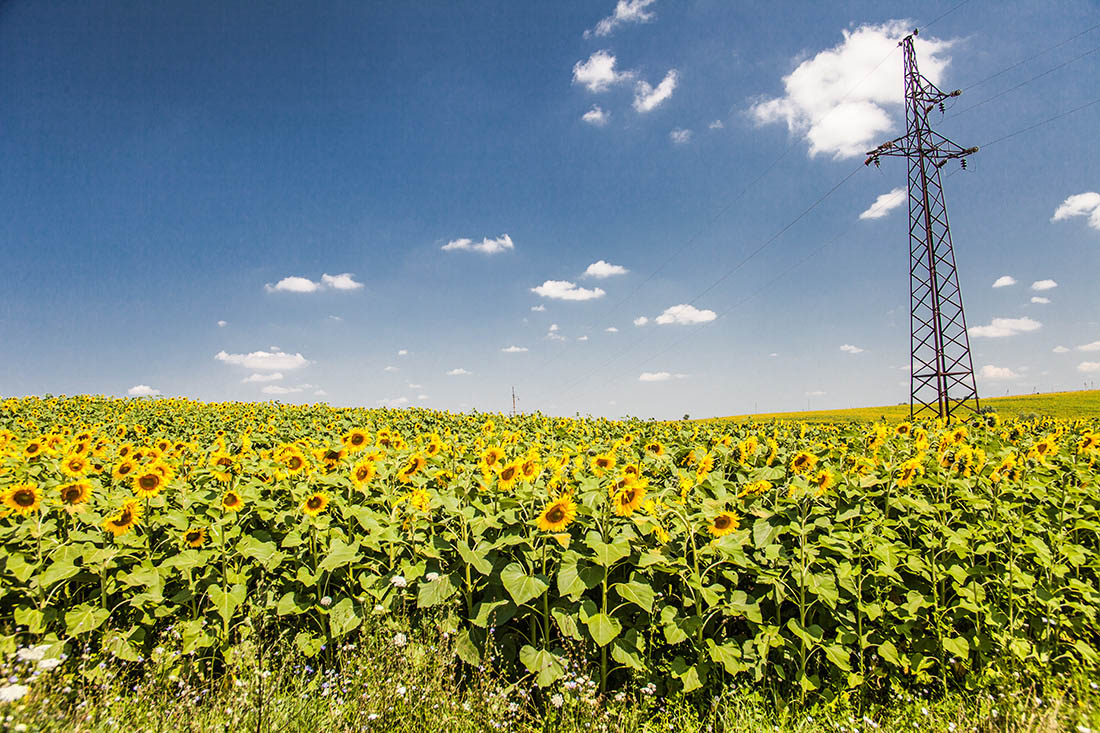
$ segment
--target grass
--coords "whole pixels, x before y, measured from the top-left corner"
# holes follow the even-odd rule
[[[1067,730],[1082,733],[1100,728],[1100,686],[1087,679],[1057,679],[958,692],[934,699],[925,691],[897,692],[875,703],[841,697],[797,707],[776,699],[762,686],[737,682],[689,696],[671,694],[637,679],[601,698],[584,669],[574,668],[564,684],[542,692],[527,677],[510,684],[493,670],[465,667],[455,657],[448,638],[426,628],[404,634],[379,626],[328,652],[329,664],[301,657],[290,643],[268,644],[265,649],[245,639],[227,657],[227,667],[215,675],[199,672],[194,658],[176,651],[168,638],[146,660],[131,664],[90,654],[76,655],[58,669],[34,671],[33,664],[10,657],[1,670],[8,679],[18,678],[31,689],[22,699],[0,704],[0,731],[385,731],[444,731],[451,733],[482,731],[646,732],[685,731],[696,733],[726,731],[807,733],[811,731],[965,731],[1015,733]]]
[[[1058,392],[990,398],[981,398],[982,409],[992,407],[1002,418],[1012,418],[1030,415],[1063,419],[1072,419],[1100,417],[1100,390],[1082,390],[1080,391]],[[883,419],[892,422],[900,422],[909,419],[909,404],[832,410],[777,413],[763,413],[725,417],[720,419],[744,421],[750,418],[758,422],[772,420],[791,420],[811,422],[871,422]]]

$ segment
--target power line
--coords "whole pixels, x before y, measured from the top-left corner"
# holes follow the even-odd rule
[[[1009,134],[985,143],[979,147],[986,148],[1030,131],[1049,123],[1057,120],[1084,109],[1100,103],[1100,97],[1091,101],[1074,108],[1053,116]]]
[[[979,86],[995,78],[1035,59],[1051,51],[1061,47],[1094,30],[1100,27],[1100,22],[1085,30],[1078,33],[1065,40],[1038,52],[1022,60],[1002,69],[987,77],[963,87],[963,91],[970,91]]]

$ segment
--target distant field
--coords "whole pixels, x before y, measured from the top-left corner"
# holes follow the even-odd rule
[[[1100,417],[1100,390],[1081,390],[1083,391],[1059,392],[982,399],[980,405],[993,407],[1002,417],[1013,417],[1031,414],[1066,419]],[[760,421],[777,419],[816,422],[875,421],[884,417],[890,422],[901,421],[909,417],[909,406],[905,405],[856,408],[836,410],[771,413],[732,416],[718,419],[743,420],[751,418]]]

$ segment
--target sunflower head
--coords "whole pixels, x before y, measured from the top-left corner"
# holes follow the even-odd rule
[[[665,448],[661,443],[656,441],[652,441],[643,446],[646,453],[657,458],[665,454]]]
[[[202,546],[207,538],[207,534],[205,528],[189,528],[184,534],[183,538],[185,543],[191,547],[196,548]]]
[[[135,500],[128,500],[123,505],[118,514],[107,519],[104,524],[104,528],[116,537],[120,536],[128,532],[137,524],[141,517],[142,513],[142,508],[140,503]]]
[[[135,473],[133,479],[133,490],[136,496],[143,499],[151,498],[157,495],[164,487],[165,477],[158,471],[151,468]]]
[[[245,504],[239,493],[231,489],[225,492],[222,498],[221,503],[223,510],[231,512],[236,512],[241,510]]]
[[[36,484],[24,483],[10,486],[4,490],[2,497],[3,503],[9,510],[22,516],[26,516],[38,510],[41,506],[42,495]]]
[[[69,506],[75,506],[87,502],[91,495],[91,484],[86,480],[81,479],[59,486],[58,490],[62,503]]]
[[[612,500],[616,514],[620,516],[629,516],[641,506],[645,498],[647,492],[643,482],[632,481],[617,492],[614,496]]]
[[[567,495],[553,500],[544,507],[537,520],[537,525],[540,530],[551,532],[559,532],[567,526],[575,519],[577,507],[571,496]]]
[[[351,479],[354,485],[358,488],[362,488],[372,480],[376,474],[376,466],[374,462],[365,459],[358,462],[353,469],[351,475]]]
[[[353,428],[343,436],[342,441],[348,451],[354,453],[365,449],[369,444],[369,432],[360,428]]]
[[[726,511],[717,515],[708,525],[708,530],[714,537],[721,537],[731,533],[739,527],[740,517],[736,512]]]
[[[308,497],[301,505],[301,510],[307,515],[312,517],[316,516],[325,510],[329,503],[329,497],[324,492],[315,492]]]

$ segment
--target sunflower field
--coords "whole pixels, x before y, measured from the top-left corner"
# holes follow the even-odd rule
[[[604,691],[638,678],[688,692],[719,681],[767,682],[798,694],[935,685],[951,689],[1026,670],[1100,669],[1099,421],[1001,421],[991,414],[964,421],[862,425],[625,421],[234,403],[65,397],[0,400],[0,654],[29,646],[54,651],[89,645],[124,660],[142,660],[169,631],[180,639],[183,663],[215,665],[250,628],[287,636],[305,656],[322,655],[365,625],[424,618],[452,637],[464,663],[492,665],[550,688],[562,680],[569,660],[583,660]]]

